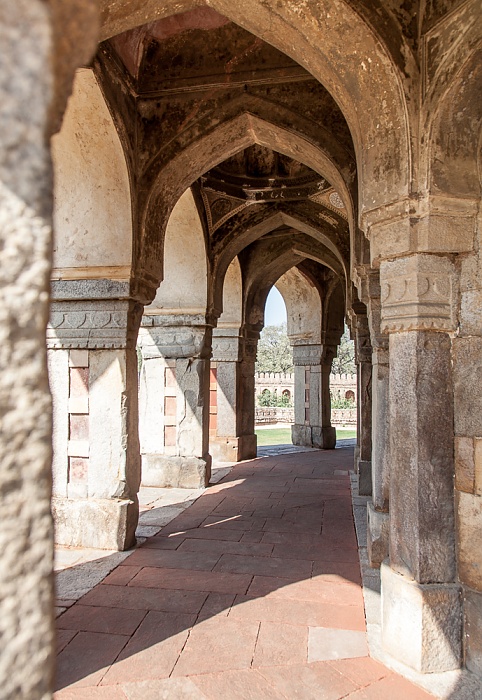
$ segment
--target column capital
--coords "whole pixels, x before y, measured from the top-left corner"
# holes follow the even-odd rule
[[[211,328],[205,324],[194,325],[196,324],[183,325],[179,324],[171,325],[168,319],[166,325],[166,317],[154,315],[143,317],[138,341],[144,358],[157,357],[161,356],[172,359],[203,358],[209,357],[211,352]]]
[[[137,334],[143,308],[140,304],[129,300],[99,299],[66,299],[52,302],[49,323],[47,329],[47,345],[49,349],[70,348],[93,349],[118,349],[135,347]]]
[[[239,334],[239,329],[223,329],[215,328],[213,329],[212,348],[212,357],[213,361],[222,362],[238,362],[241,358],[241,340]]]
[[[292,346],[293,356],[293,362],[295,366],[307,366],[320,365],[322,356],[322,346],[318,343],[313,345],[296,345]]]
[[[380,268],[382,310],[381,311],[381,333],[389,333],[418,330],[454,331],[456,327],[455,306],[456,282],[454,265],[448,257],[426,254],[416,254],[411,256],[382,262]]]

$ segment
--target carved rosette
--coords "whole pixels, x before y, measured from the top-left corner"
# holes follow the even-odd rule
[[[447,258],[433,255],[418,254],[413,256],[389,261],[382,261],[380,269],[382,311],[381,316],[381,333],[388,333],[417,330],[455,331],[454,295],[455,291],[453,263]]]

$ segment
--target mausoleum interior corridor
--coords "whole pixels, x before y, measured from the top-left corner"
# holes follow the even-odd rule
[[[482,685],[482,272],[480,211],[481,135],[481,9],[476,0],[439,1],[303,0],[9,0],[0,10],[0,232],[2,460],[0,464],[0,501],[4,526],[0,531],[0,698],[59,699],[277,699],[476,698]],[[255,362],[268,294],[274,286],[283,295],[294,368],[292,447],[258,450],[255,426]],[[340,440],[332,423],[330,376],[346,324],[355,345],[357,436],[353,444]],[[57,548],[57,595],[54,582],[54,544]]]

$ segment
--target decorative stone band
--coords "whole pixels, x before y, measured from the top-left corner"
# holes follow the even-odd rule
[[[448,258],[434,255],[419,254],[390,261],[383,261],[380,268],[382,312],[381,316],[381,333],[387,333],[414,330],[426,330],[451,331],[455,330],[455,276],[453,264]]]
[[[239,337],[220,337],[213,334],[212,349],[212,357],[213,361],[222,362],[237,362],[241,359],[240,346],[240,341]]]
[[[315,345],[296,345],[292,346],[293,354],[293,362],[295,366],[316,366],[321,364],[322,356],[322,346],[317,344]]]
[[[93,300],[83,301],[53,301],[51,308],[50,321],[47,328],[47,348],[52,349],[58,348],[105,349],[119,349],[129,347],[135,347],[137,328],[140,318],[140,308],[132,302],[115,300]]]
[[[153,326],[141,328],[138,341],[145,359],[162,357],[172,359],[185,358],[207,358],[210,354],[211,349],[210,342],[210,328],[206,326]]]

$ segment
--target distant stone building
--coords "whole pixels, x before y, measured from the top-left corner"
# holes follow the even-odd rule
[[[295,375],[292,373],[265,373],[261,372],[255,374],[255,393],[256,397],[260,396],[263,392],[268,391],[275,393],[279,396],[286,395],[292,400],[294,399]],[[357,398],[357,378],[356,374],[330,374],[330,391],[332,398],[347,399],[353,400],[356,406]]]

